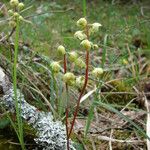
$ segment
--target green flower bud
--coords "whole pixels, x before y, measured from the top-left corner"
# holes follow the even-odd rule
[[[61,67],[58,62],[54,62],[56,61],[52,62],[50,66],[51,66],[53,72],[56,73],[60,72]]]
[[[8,10],[9,15],[13,16],[12,15],[14,14],[13,10]]]
[[[78,58],[77,60],[76,58],[75,65],[80,68],[85,68],[86,66],[85,62],[80,58]]]
[[[128,65],[129,64],[127,60],[125,59],[123,59],[122,62],[124,65]]]
[[[75,62],[78,57],[78,54],[74,51],[73,51],[69,53],[69,59],[71,62]]]
[[[16,22],[14,21],[9,21],[9,26],[13,28],[16,27]]]
[[[66,53],[64,46],[60,45],[57,49],[58,53],[60,56],[64,56]]]
[[[17,7],[19,3],[19,1],[17,0],[11,0],[10,3],[11,6],[13,7]]]
[[[91,32],[93,33],[98,32],[100,26],[103,26],[99,23],[93,23],[91,28],[90,31]]]
[[[16,11],[13,15],[13,17],[17,18],[18,16],[19,18],[19,15]]]
[[[24,21],[24,19],[21,15],[19,17],[19,21]]]
[[[91,42],[88,40],[83,40],[81,43],[81,44],[85,50],[90,50],[91,48]]]
[[[79,76],[81,77],[76,78],[76,84],[77,88],[82,89],[84,85],[85,79],[83,76]]]
[[[100,77],[103,73],[104,72],[102,68],[94,68],[94,71],[93,69],[92,74],[96,77]]]
[[[19,3],[18,5],[18,9],[21,10],[24,8],[24,4],[23,3]]]
[[[73,86],[75,83],[75,75],[73,73],[69,72],[68,72],[64,74],[63,78],[64,82],[70,86]]]
[[[77,22],[77,26],[83,28],[85,28],[87,25],[87,20],[84,18],[80,18]]]
[[[82,32],[84,31],[77,31],[76,33],[75,31],[74,37],[80,40],[83,40],[87,38],[86,34],[84,33]]]

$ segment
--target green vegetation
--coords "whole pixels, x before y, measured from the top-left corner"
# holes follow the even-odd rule
[[[3,33],[1,39],[6,36],[0,43],[0,66],[2,66],[11,74],[15,97],[16,114],[9,115],[3,107],[0,108],[0,113],[4,114],[0,119],[0,142],[0,146],[6,147],[17,146],[14,143],[20,143],[22,149],[28,149],[28,138],[33,140],[37,136],[31,127],[28,127],[22,120],[19,114],[20,112],[17,101],[18,96],[16,90],[18,87],[23,93],[27,101],[38,108],[38,110],[49,111],[53,113],[55,120],[60,120],[66,125],[67,133],[67,137],[76,142],[77,149],[100,149],[119,148],[136,149],[144,147],[146,149],[145,139],[149,139],[145,132],[146,117],[146,110],[142,101],[144,88],[150,76],[150,64],[149,60],[150,56],[150,15],[149,10],[146,6],[150,5],[150,1],[146,0],[134,3],[132,0],[125,3],[120,0],[116,1],[92,0],[76,0],[72,1],[64,0],[51,1],[45,0],[38,1],[34,0],[24,0],[25,9],[21,10],[15,24],[9,21],[4,22],[8,17],[8,13],[11,8],[9,1],[3,0],[2,3],[5,4],[7,10],[0,13],[0,33]],[[94,22],[99,22],[98,26],[102,25],[96,33],[89,37],[90,28]],[[88,24],[82,20],[82,32],[76,32],[79,28],[75,25],[78,19],[85,17]],[[110,140],[103,139],[101,136],[111,137],[115,139],[126,141],[136,140],[136,142],[110,142]],[[6,136],[2,131],[6,129],[13,131],[12,126],[14,129],[12,141],[11,143],[10,136]],[[85,69],[88,65],[89,80],[85,84],[86,76]],[[89,65],[87,62],[87,54],[89,51]],[[87,39],[95,44],[91,46]],[[19,141],[16,139],[15,131],[18,137]],[[81,75],[78,80],[74,78]],[[133,112],[139,116],[133,116]],[[34,142],[29,144],[31,147]],[[74,86],[77,81],[78,85]],[[83,46],[86,51],[83,51]],[[77,23],[79,27],[81,24]],[[77,36],[80,40],[76,39]]]

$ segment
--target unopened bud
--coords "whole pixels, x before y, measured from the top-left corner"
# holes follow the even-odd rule
[[[56,73],[60,72],[61,67],[60,66],[58,62],[52,62],[50,66],[51,66],[53,72]]]
[[[64,74],[63,78],[64,82],[70,86],[73,86],[75,83],[75,75],[72,73],[70,72],[66,72],[68,73]]]
[[[14,21],[9,21],[9,26],[13,28],[16,27],[16,22]]]
[[[19,1],[17,0],[11,0],[10,3],[11,6],[13,7],[17,7],[19,3]]]
[[[13,15],[13,17],[17,18],[18,16],[19,18],[19,15],[16,11]]]
[[[92,74],[96,77],[100,77],[103,73],[104,72],[102,68],[95,68],[92,72]]]
[[[74,51],[73,51],[69,53],[69,59],[71,62],[75,62],[78,57],[78,54]]]
[[[85,50],[90,50],[91,48],[91,42],[88,40],[83,40],[81,43],[81,44]]]
[[[76,78],[76,85],[79,89],[83,89],[82,88],[84,84],[85,80],[83,76],[78,76],[80,77]]]
[[[60,56],[62,56],[66,54],[66,52],[64,46],[60,45],[59,47],[58,45],[57,51]]]
[[[23,3],[19,3],[18,5],[18,9],[21,10],[24,8],[24,4]]]
[[[19,19],[19,21],[23,21],[24,19],[20,14]]]
[[[80,58],[78,58],[77,60],[76,58],[75,65],[80,68],[85,68],[86,66],[85,62]]]
[[[13,10],[8,10],[9,15],[13,16],[12,15],[14,14]]]
[[[82,27],[80,28],[85,28],[87,25],[87,20],[84,18],[80,18],[77,22],[77,26]]]
[[[122,62],[124,65],[128,65],[128,61],[125,59],[123,59]]]

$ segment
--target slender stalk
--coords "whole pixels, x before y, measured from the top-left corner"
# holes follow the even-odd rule
[[[67,141],[67,150],[69,150],[69,144],[68,131],[69,131],[68,128],[68,115],[69,111],[67,106],[66,111],[66,129]]]
[[[88,78],[89,66],[89,50],[86,50],[86,66],[85,77],[85,81],[82,89],[79,96],[77,101],[77,105],[75,110],[73,119],[70,130],[68,137],[69,138],[72,132],[75,122],[78,112],[80,104],[80,101],[83,95],[86,88],[88,82]],[[86,34],[88,39],[89,39],[89,35],[88,26],[86,28]]]
[[[89,60],[89,53],[87,50],[86,59],[86,69],[85,80],[84,85],[79,96],[78,100],[77,101],[77,105],[74,113],[74,117],[71,125],[70,131],[68,137],[69,138],[72,132],[74,125],[77,115],[79,109],[80,101],[86,88],[88,80],[88,70],[89,66],[88,68],[89,64],[88,66]]]
[[[67,101],[66,112],[66,129],[67,143],[67,150],[69,150],[69,142],[68,131],[69,133],[68,124],[68,112],[69,114],[68,105],[68,86],[66,83],[66,97]],[[66,53],[64,56],[64,75],[67,71],[67,62]]]
[[[83,0],[83,16],[86,16],[86,0]]]
[[[22,118],[20,116],[20,110],[18,102],[17,87],[17,65],[18,55],[19,39],[19,33],[20,27],[19,29],[20,25],[19,20],[17,20],[16,34],[15,37],[15,48],[14,57],[13,72],[13,83],[14,97],[15,103],[16,115],[17,119],[18,129],[19,130],[17,136],[18,134],[18,138],[20,142],[21,146],[23,150],[25,149],[23,138],[23,131],[22,122]]]
[[[64,75],[67,71],[67,64],[66,53],[64,56]]]

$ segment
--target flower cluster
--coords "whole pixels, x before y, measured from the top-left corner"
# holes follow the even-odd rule
[[[99,28],[102,25],[99,23],[88,24],[87,20],[85,18],[81,18],[77,21],[77,25],[80,29],[80,30],[75,32],[74,37],[77,39],[81,41],[80,46],[87,52],[91,52],[89,51],[98,49],[98,45],[97,44],[93,44],[89,39],[90,35],[91,35],[96,32],[98,32]],[[75,51],[67,52],[65,47],[61,45],[59,47],[58,45],[57,51],[58,55],[63,58],[64,56],[69,59],[68,60],[69,62],[74,64],[77,68],[82,69],[87,68],[87,65],[85,61],[79,56],[78,52]],[[82,89],[83,86],[85,81],[85,77],[83,76],[75,76],[72,72],[68,72],[66,71],[63,76],[62,78],[65,83],[69,86],[74,86],[80,89]],[[60,62],[52,62],[50,66],[51,66],[52,71],[56,74],[60,72],[61,71],[61,67],[59,63]],[[103,73],[103,69],[101,68],[94,68],[92,71],[91,75],[92,75],[96,78],[100,78]]]
[[[10,0],[10,7],[11,7],[9,11],[8,9],[9,17],[10,15],[9,25],[14,28],[15,26],[16,28],[17,20],[22,21],[24,21],[24,19],[20,14],[20,13],[24,8],[24,4],[23,3],[18,1],[19,0]]]

